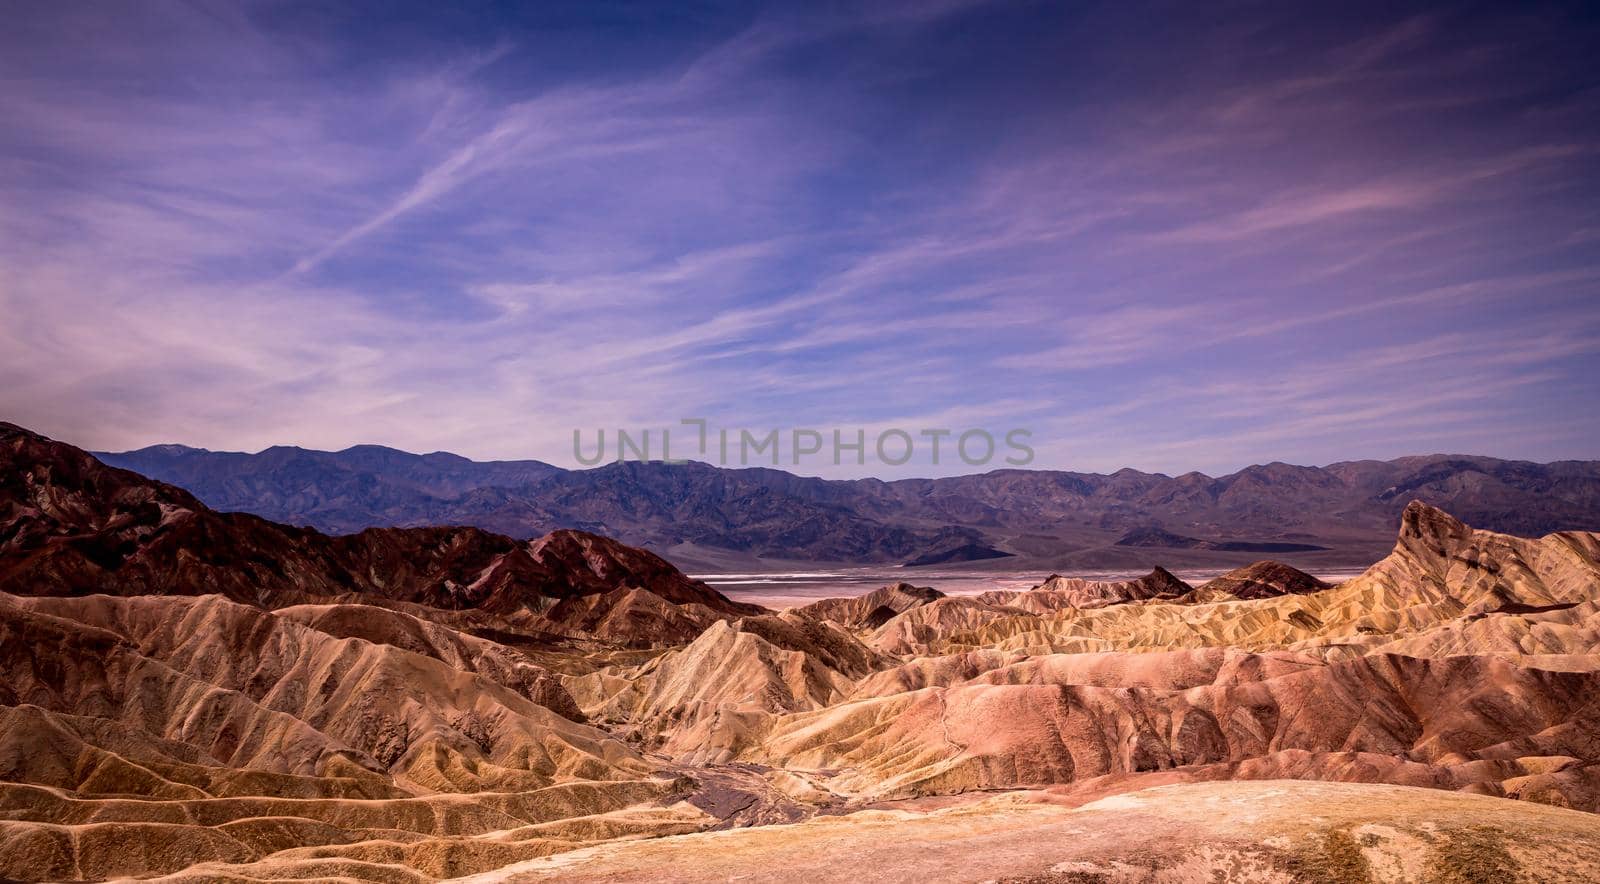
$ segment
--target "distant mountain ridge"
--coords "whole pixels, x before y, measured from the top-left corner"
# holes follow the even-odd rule
[[[1128,567],[1159,562],[1242,565],[1252,551],[1294,552],[1300,561],[1358,563],[1382,555],[1406,501],[1418,498],[1492,530],[1529,535],[1569,529],[1600,530],[1600,460],[1543,464],[1464,455],[1430,455],[1309,467],[1270,462],[1216,478],[1193,472],[1174,477],[1125,469],[1109,474],[1015,469],[940,479],[824,480],[766,468],[726,469],[699,463],[621,462],[572,471],[534,460],[478,462],[447,453],[418,455],[367,444],[335,453],[281,446],[250,454],[161,445],[123,453],[96,453],[103,462],[183,487],[215,509],[242,511],[331,533],[349,533],[376,526],[469,525],[525,539],[565,527],[597,532],[655,550],[685,564],[727,553],[754,559],[865,563],[947,563],[989,560],[1010,567]]]

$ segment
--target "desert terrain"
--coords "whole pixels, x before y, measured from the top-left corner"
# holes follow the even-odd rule
[[[955,595],[907,582],[776,611],[731,599],[654,554],[596,534],[565,529],[525,541],[470,527],[373,528],[340,537],[210,508],[188,492],[102,463],[86,452],[7,423],[0,431],[0,875],[17,880],[678,881],[1591,881],[1600,871],[1600,534],[1569,530],[1529,538],[1477,529],[1421,501],[1404,506],[1391,550],[1360,574],[1335,583],[1266,559],[1196,585],[1161,567],[1118,581],[1042,572],[1032,586]]]

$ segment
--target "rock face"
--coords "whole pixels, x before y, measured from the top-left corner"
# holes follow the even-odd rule
[[[1418,501],[1405,506],[1393,550],[1358,577],[1331,587],[1279,562],[1255,562],[1194,589],[1159,567],[1137,580],[1095,581],[1055,574],[1030,590],[957,597],[904,583],[775,614],[726,599],[650,553],[574,530],[521,542],[473,528],[374,529],[340,538],[208,508],[186,492],[102,465],[81,451],[8,427],[0,445],[0,879],[426,880],[468,875],[534,880],[856,879],[877,868],[889,879],[1208,881],[1219,875],[1263,881],[1594,880],[1600,841],[1600,535],[1567,531],[1533,539],[1481,531]],[[1326,477],[1290,472],[1278,480],[1321,489]]]

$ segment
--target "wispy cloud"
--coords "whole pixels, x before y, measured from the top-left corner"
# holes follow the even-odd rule
[[[694,415],[732,426],[1032,428],[1041,466],[1223,471],[1253,459],[1320,460],[1456,448],[1541,458],[1596,455],[1599,283],[1595,116],[1581,22],[1445,15],[1306,27],[1285,10],[1229,22],[1179,10],[1161,28],[1133,27],[1124,8],[1036,9],[956,2],[800,13],[779,8],[652,23],[664,30],[648,48],[581,19],[559,34],[515,20],[458,31],[459,20],[419,12],[425,30],[343,32],[333,10],[313,16],[269,5],[192,10],[117,5],[21,11],[0,44],[0,413],[95,448],[168,441],[251,449],[283,441],[337,448],[361,441],[568,462],[572,427],[663,426]]]

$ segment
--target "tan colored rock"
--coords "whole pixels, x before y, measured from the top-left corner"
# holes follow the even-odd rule
[[[876,629],[895,616],[913,608],[930,603],[944,597],[943,593],[928,587],[918,587],[902,582],[883,587],[855,598],[826,599],[793,609],[795,613],[821,620],[831,620],[848,628],[863,629]]]
[[[568,681],[588,715],[650,748],[687,763],[726,762],[760,742],[777,714],[823,708],[843,700],[855,685],[846,674],[828,665],[828,660],[859,673],[874,659],[868,650],[847,633],[804,616],[785,616],[712,623],[695,641],[631,670],[599,672]]]
[[[1117,796],[1071,809],[1012,794],[938,812],[868,811],[800,823],[605,845],[518,864],[471,882],[685,882],[721,880],[855,884],[898,881],[1009,882],[1097,881],[1117,884],[1228,881],[1286,884],[1305,882],[1528,881],[1580,884],[1600,878],[1600,829],[1589,815],[1538,805],[1400,786],[1281,782],[1172,785]]]

